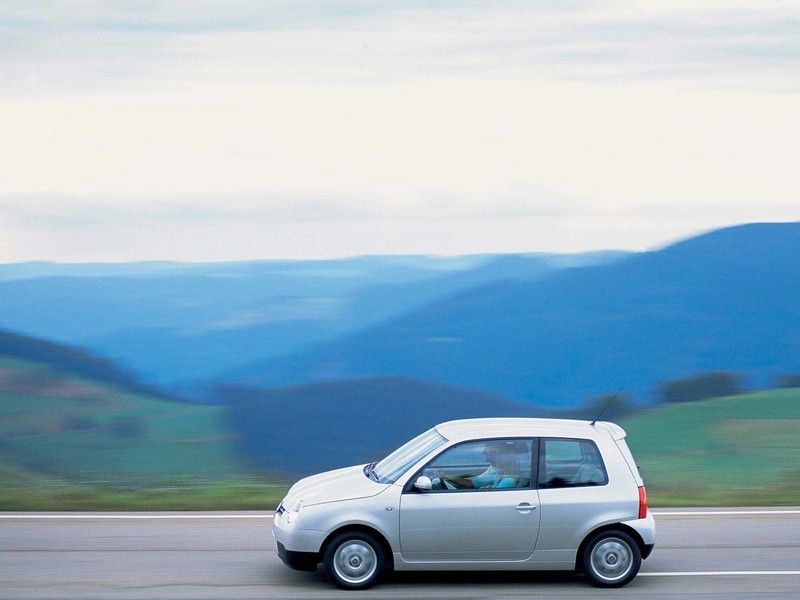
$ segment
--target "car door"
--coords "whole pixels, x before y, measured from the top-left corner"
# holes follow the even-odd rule
[[[620,505],[619,493],[609,483],[609,473],[595,442],[587,439],[551,438],[541,438],[538,474],[540,502],[541,524],[536,551],[533,561],[554,564],[574,564],[575,553],[586,531],[604,515],[612,517],[616,514],[614,510]]]
[[[526,437],[464,442],[448,448],[413,477],[400,497],[400,546],[403,559],[408,562],[520,561],[531,557],[535,546],[539,527],[539,501],[535,483],[534,441]],[[432,480],[434,489],[422,492],[414,488],[413,484],[418,475],[426,475]]]

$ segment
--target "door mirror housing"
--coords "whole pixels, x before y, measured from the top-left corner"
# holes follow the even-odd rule
[[[417,478],[414,484],[415,489],[423,492],[432,490],[432,483],[430,478],[426,476],[422,475]]]

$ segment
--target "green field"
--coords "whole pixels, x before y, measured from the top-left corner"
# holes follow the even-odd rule
[[[287,489],[284,482],[265,482],[244,470],[233,450],[233,437],[223,424],[219,407],[195,405],[127,392],[123,389],[61,373],[30,362],[0,356],[0,510],[273,509]]]
[[[137,486],[105,484],[89,484],[64,480],[23,471],[5,466],[0,468],[0,510],[22,511],[85,510],[273,510],[288,490],[288,485],[281,483],[265,483],[253,477],[227,480],[188,482],[177,484],[153,484],[145,486]]]
[[[627,441],[636,458],[654,505],[800,505],[800,388],[759,392],[730,397],[665,406],[644,412],[621,422],[628,434]]]
[[[232,449],[232,438],[220,421],[220,408],[171,401],[131,393],[106,385],[70,377],[18,361],[3,360],[0,364],[0,455],[5,462],[27,471],[49,474],[68,480],[108,483],[144,484],[203,479],[215,480],[237,476],[241,471]]]
[[[59,373],[32,363],[0,357],[0,510],[273,509],[286,490],[286,481],[276,477],[261,477],[248,472],[233,450],[234,434],[226,428],[221,407],[194,405],[129,392],[124,389]],[[652,506],[703,505],[800,505],[800,389],[766,391],[731,397],[664,406],[641,412],[621,421],[648,488]]]

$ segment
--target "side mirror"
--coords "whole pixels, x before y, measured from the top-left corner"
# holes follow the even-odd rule
[[[414,487],[419,491],[430,491],[432,488],[432,483],[430,478],[424,475],[418,477],[415,482]]]

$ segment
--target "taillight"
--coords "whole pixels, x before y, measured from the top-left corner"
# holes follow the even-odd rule
[[[638,489],[639,501],[639,505],[638,518],[642,519],[646,518],[647,514],[647,495],[645,486],[639,486]]]

